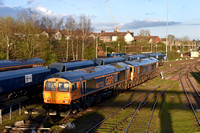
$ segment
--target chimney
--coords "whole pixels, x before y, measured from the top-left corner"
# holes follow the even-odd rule
[[[102,35],[104,33],[106,32],[103,30],[101,30]]]

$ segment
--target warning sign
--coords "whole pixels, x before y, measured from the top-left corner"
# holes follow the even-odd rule
[[[29,75],[25,75],[25,83],[29,83],[32,82],[32,74],[27,74]]]

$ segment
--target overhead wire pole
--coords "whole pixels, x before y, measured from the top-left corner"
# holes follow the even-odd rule
[[[167,56],[168,52],[167,54],[168,42],[168,0],[167,1],[167,18],[166,31],[166,60],[167,62],[167,58],[168,54]]]
[[[119,30],[117,26],[116,25],[114,18],[112,14],[112,12],[108,2],[108,0],[106,0],[109,10],[113,20],[115,26],[115,30],[119,31],[117,30]]]

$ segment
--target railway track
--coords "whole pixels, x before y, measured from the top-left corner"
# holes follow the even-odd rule
[[[190,61],[186,60],[188,61],[183,61],[178,63],[180,64],[177,66],[171,66],[171,68],[169,64],[168,69],[162,70],[159,71],[165,73],[170,73],[174,71],[178,71],[176,70],[183,68],[184,66],[195,62],[194,60]]]
[[[163,82],[153,89],[145,94],[138,97],[134,100],[123,107],[115,112],[111,114],[103,120],[98,123],[92,127],[87,131],[87,133],[94,132],[107,132],[124,131],[124,126],[127,125],[127,122],[130,121],[128,124],[127,128],[125,130],[126,133],[128,131],[133,120],[138,111],[140,110],[156,97],[158,98],[154,104],[151,115],[150,116],[152,117],[154,110],[159,99],[166,91],[166,90],[178,81],[176,74],[175,74],[172,76],[166,81]],[[168,84],[169,80],[173,79],[176,78],[176,80],[174,81],[168,86],[163,89],[159,90],[161,86],[164,86],[167,82]],[[148,127],[150,126],[151,117],[149,120]],[[158,91],[158,93],[154,95],[155,91]],[[120,121],[117,119],[122,118]],[[137,101],[139,105],[134,105],[137,104]],[[133,112],[133,108],[135,108],[134,110]],[[141,100],[141,102],[138,101]],[[147,130],[148,132],[148,129]]]
[[[118,110],[111,114],[103,120],[98,123],[86,132],[91,132],[95,131],[97,132],[101,132],[105,131],[106,132],[121,131],[122,129],[121,125],[129,121],[134,114],[136,115],[138,111],[147,105],[150,101],[155,100],[155,96],[156,97],[156,101],[153,106],[154,108],[153,110],[152,108],[151,116],[152,116],[157,103],[158,102],[160,97],[166,92],[167,88],[173,85],[175,81],[169,86],[168,86],[161,90],[161,86],[164,86],[165,83],[172,79],[177,78],[176,76],[172,76],[167,79],[168,80],[155,87],[152,92],[152,90],[143,95],[138,96],[137,98],[129,103]],[[184,64],[183,64],[179,67],[174,67],[167,71],[170,72],[180,70],[184,68],[183,66],[185,66],[190,63],[186,63]],[[122,121],[122,122],[118,120],[119,121],[114,120],[114,123],[118,123],[116,125],[109,121],[113,117],[118,118],[116,119],[123,118]],[[69,118],[64,118],[59,121],[68,121]],[[125,114],[128,116],[126,120],[123,113],[120,112],[125,112]],[[106,130],[104,125],[109,125],[110,127],[111,128],[105,127],[109,129],[107,129]],[[136,114],[135,111],[133,113],[133,108],[137,109]],[[149,121],[148,125],[150,126],[151,119],[149,119]],[[74,117],[76,117],[76,114],[75,116],[71,116],[71,118]],[[145,100],[144,98],[147,96],[147,97]],[[155,91],[155,90],[157,90],[156,94]],[[128,113],[126,111],[128,110],[129,113]],[[139,101],[143,101],[142,103]],[[79,115],[81,113],[80,111]],[[103,130],[103,131],[101,130],[102,128]],[[97,129],[98,126],[98,131]],[[175,73],[174,75],[176,75]],[[126,114],[130,114],[128,115]],[[138,104],[140,105],[137,105]],[[148,130],[147,131],[148,133]]]
[[[199,104],[198,104],[200,99],[200,95],[197,90],[197,89],[191,80],[189,76],[189,72],[191,72],[195,73],[192,69],[192,65],[189,70],[186,71],[186,73],[180,73],[180,81],[184,92],[187,99],[192,110],[195,117],[196,121],[199,127],[200,125],[200,120],[196,110],[199,108]],[[194,92],[195,90],[195,94],[191,93],[191,91]],[[197,70],[198,70],[196,66],[195,64],[196,71]],[[195,74],[198,78],[200,78],[199,76]]]

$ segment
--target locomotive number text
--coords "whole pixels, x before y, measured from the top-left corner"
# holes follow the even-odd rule
[[[106,77],[106,82],[105,80],[106,85],[110,85],[110,84],[114,83],[114,77],[113,76],[110,76]]]

